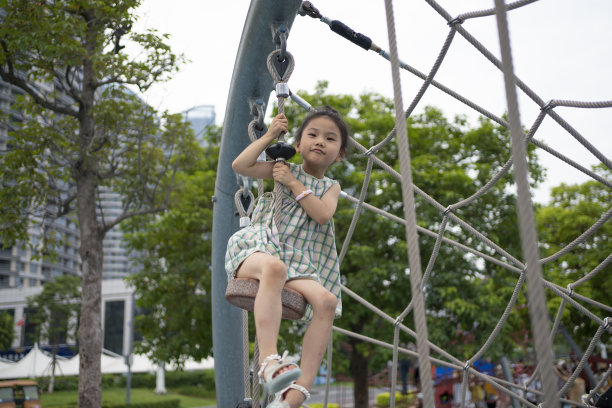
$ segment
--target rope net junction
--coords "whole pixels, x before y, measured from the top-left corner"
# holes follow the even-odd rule
[[[466,406],[469,377],[473,376],[527,407],[559,407],[560,402],[582,407],[593,407],[612,373],[612,365],[607,369],[598,383],[580,403],[562,398],[585,368],[587,361],[604,335],[612,333],[611,305],[598,302],[576,292],[580,285],[599,274],[609,274],[612,254],[608,254],[598,265],[565,288],[543,278],[541,267],[563,257],[593,236],[612,216],[612,206],[591,226],[558,252],[545,258],[539,257],[526,160],[526,144],[531,143],[600,183],[603,189],[612,189],[612,182],[538,140],[536,136],[537,130],[546,118],[554,121],[598,159],[607,169],[612,169],[611,161],[566,121],[554,108],[567,107],[582,109],[612,108],[612,101],[544,100],[514,74],[507,24],[507,12],[527,6],[537,0],[523,0],[506,4],[501,0],[495,0],[495,8],[463,13],[453,17],[434,0],[425,0],[448,24],[449,32],[436,60],[428,73],[424,73],[399,59],[395,34],[395,25],[392,0],[385,0],[390,51],[383,50],[363,34],[357,33],[339,21],[326,18],[309,2],[303,2],[300,14],[318,19],[329,26],[333,31],[366,50],[372,50],[391,63],[396,118],[395,127],[382,142],[372,146],[364,146],[351,137],[352,146],[367,159],[361,191],[355,197],[342,191],[342,197],[355,204],[354,215],[339,255],[342,263],[363,209],[371,211],[405,226],[412,294],[410,302],[399,316],[390,316],[343,284],[342,291],[394,327],[394,343],[388,343],[334,326],[334,331],[393,351],[392,390],[396,389],[398,358],[399,353],[418,358],[420,373],[430,373],[433,364],[463,371],[460,407]],[[433,86],[492,121],[510,130],[512,142],[512,154],[495,176],[471,196],[445,207],[412,182],[406,122],[425,93]],[[428,280],[434,270],[441,245],[448,245],[516,273],[516,285],[503,313],[481,348],[465,362],[428,340],[424,294]],[[458,33],[503,74],[507,100],[508,121],[498,116],[434,79]],[[473,366],[487,351],[498,337],[523,289],[527,295],[537,367],[527,382],[518,384],[480,372]],[[492,189],[512,166],[514,170],[523,260],[517,259],[456,214],[456,210],[469,206]],[[552,342],[558,331],[565,307],[573,307],[598,326],[574,371],[560,389],[554,369]],[[386,171],[401,183],[404,202],[404,219],[367,203],[367,191],[374,164]],[[279,48],[268,57],[268,67],[276,85],[279,112],[283,112],[285,99],[289,98],[307,110],[312,109],[308,102],[290,92],[287,83],[293,69],[293,57],[287,51],[287,38],[281,28]],[[462,25],[466,20],[487,17],[497,19],[501,58],[496,57]],[[439,230],[435,231],[416,225],[414,193],[440,212]],[[526,133],[522,129],[519,117],[516,87],[541,109],[539,115]],[[422,85],[407,109],[403,108],[400,80],[400,68],[422,80]],[[465,230],[497,255],[493,256],[444,236],[449,229],[449,223]],[[240,215],[248,221],[254,199],[243,199],[252,194],[250,181],[241,176],[236,194],[236,205]],[[263,101],[258,100],[253,108],[253,121],[248,125],[251,141],[265,133]],[[397,171],[376,156],[392,142],[397,142],[401,172]],[[421,271],[418,234],[426,235],[436,240],[424,272]],[[432,377],[428,375],[420,375],[423,407],[435,407]],[[545,290],[560,298],[560,304],[551,328],[546,303]],[[243,311],[244,366],[248,368],[248,316]],[[245,397],[260,395],[255,375],[252,391],[248,372],[245,368]],[[399,346],[400,331],[415,339],[416,351]],[[327,402],[332,368],[330,339],[327,364],[328,379],[325,396]],[[542,403],[536,405],[524,398],[528,388]],[[414,328],[407,327],[403,321],[412,311],[415,324]],[[286,67],[274,66],[274,59],[290,61]],[[391,393],[390,406],[395,407],[395,395]],[[263,182],[258,184],[259,195],[263,194]],[[541,383],[541,390],[531,387],[536,382]],[[599,312],[593,312],[581,303],[588,304]],[[259,407],[259,399],[253,399],[253,406]],[[258,361],[256,346],[254,361]]]

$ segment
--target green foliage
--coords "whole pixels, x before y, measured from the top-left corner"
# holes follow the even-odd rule
[[[210,397],[215,390],[214,370],[200,370],[198,371],[170,371],[165,373],[165,381],[166,387],[182,395],[188,395],[204,397]],[[156,375],[148,373],[132,373],[132,387],[137,388],[141,388],[154,389],[156,385]],[[78,376],[55,376],[54,391],[78,391]],[[126,387],[126,381],[127,377],[123,374],[102,374],[102,389],[121,388]],[[37,379],[40,389],[46,389],[50,377],[41,377]]]
[[[12,344],[14,337],[14,325],[15,325],[13,317],[9,313],[5,311],[0,311],[0,350],[6,350],[10,348]]]
[[[48,282],[43,286],[43,290],[37,295],[32,296],[28,300],[28,308],[34,311],[27,318],[36,325],[36,339],[40,342],[41,337],[46,338],[52,346],[65,341],[66,336],[74,330],[80,308],[80,300],[81,296],[80,287],[80,278],[76,276],[68,275],[56,277],[55,280]]]
[[[437,109],[426,106],[420,114],[413,114],[407,121],[414,184],[445,207],[473,195],[497,174],[510,157],[510,138],[507,130],[486,119],[480,119],[476,126],[470,127],[465,118],[459,116],[450,121]],[[519,276],[491,262],[479,260],[450,245],[442,244],[425,288],[430,340],[460,358],[471,356],[484,342],[502,314]],[[391,316],[398,316],[410,302],[411,288],[404,226],[366,210],[361,213],[357,227],[341,267],[341,273],[346,286]],[[321,81],[313,93],[299,92],[302,97],[314,106],[331,105],[346,118],[355,139],[367,148],[382,142],[394,127],[394,111],[392,101],[379,95],[367,92],[356,98],[349,95],[330,95],[326,93],[327,83]],[[455,214],[515,257],[521,258],[514,196],[511,187],[514,181],[509,171],[488,192],[469,205],[455,210]],[[334,334],[335,351],[345,358],[334,358],[334,372],[357,375],[362,359],[366,359],[369,372],[376,372],[391,359],[391,352],[358,340]],[[344,316],[335,322],[337,326],[378,339],[393,339],[393,326],[347,296],[342,296]],[[400,181],[375,164],[368,188],[366,202],[404,219]],[[344,191],[357,197],[363,183],[367,158],[354,148],[346,160],[331,167],[327,175],[338,180]],[[441,211],[428,203],[422,195],[416,195],[417,224],[437,234],[443,218]],[[496,251],[474,237],[468,230],[450,221],[443,236],[498,258]],[[354,213],[354,205],[341,198],[335,216],[336,240],[340,251]],[[486,356],[494,357],[513,348],[510,333],[521,327],[522,315],[515,311],[499,339]],[[376,156],[399,172],[397,144],[393,141],[376,152]],[[431,257],[435,241],[427,235],[419,234],[419,240],[423,273]],[[534,186],[542,180],[544,170],[538,165],[534,149],[528,148],[531,182]],[[284,108],[294,133],[305,114],[300,107],[290,104]],[[414,340],[402,333],[400,342],[404,344]],[[410,313],[403,323],[413,328]],[[290,332],[296,332],[292,323],[284,323]]]
[[[213,144],[220,130],[214,128],[208,132],[207,147],[201,147],[194,142],[189,148],[193,158],[175,178],[175,188],[169,198],[169,209],[158,215],[137,217],[127,222],[124,227],[128,244],[139,255],[138,261],[143,267],[128,280],[136,289],[138,305],[146,311],[136,318],[136,325],[143,338],[136,346],[137,352],[146,353],[155,361],[182,364],[189,356],[197,360],[211,355],[212,345],[210,294],[211,241],[213,205],[212,201],[218,156],[218,146]]]
[[[150,31],[143,33],[131,32],[136,17],[133,12],[140,0],[124,1],[120,3],[104,0],[75,1],[69,0],[49,2],[2,0],[0,6],[6,13],[0,28],[3,46],[0,50],[0,78],[21,89],[11,114],[1,119],[12,130],[9,153],[0,157],[3,176],[0,198],[3,208],[0,224],[0,240],[10,245],[17,241],[27,241],[27,220],[33,216],[55,217],[67,214],[74,209],[76,180],[89,174],[95,174],[99,186],[112,187],[115,192],[130,196],[126,207],[132,211],[146,197],[150,206],[158,206],[161,199],[154,194],[157,188],[169,182],[170,178],[160,177],[169,164],[162,150],[186,132],[159,133],[159,125],[176,120],[164,114],[160,121],[154,112],[123,86],[134,86],[145,91],[152,83],[169,78],[184,58],[174,55],[165,43],[165,37]],[[136,58],[128,56],[123,50],[126,44],[140,52]],[[137,175],[136,179],[126,180],[126,175]],[[119,184],[112,180],[118,176],[122,180]]]
[[[552,189],[549,205],[539,208],[537,214],[538,229],[542,243],[541,254],[543,258],[553,255],[563,249],[592,226],[608,211],[612,202],[612,191],[596,181],[588,181],[581,184],[568,185],[564,183]],[[545,278],[564,288],[585,276],[603,262],[612,252],[612,223],[608,220],[589,237],[567,253],[543,266]],[[609,263],[590,279],[575,287],[575,293],[604,304],[610,304],[610,275],[612,267]],[[593,336],[598,325],[575,308],[568,305],[564,310],[562,321],[578,344],[587,344]],[[562,299],[555,295],[549,297],[548,303],[551,314],[555,316]],[[612,172],[600,164],[593,170],[607,180],[612,180]],[[602,319],[608,315],[594,306],[581,301],[582,305]]]
[[[101,408],[128,408],[126,407],[135,408],[179,408],[180,404],[180,399],[167,399],[169,400],[156,401],[136,403],[124,404],[119,404],[103,403]]]
[[[399,408],[404,407],[412,406],[417,401],[413,394],[404,395],[399,392],[396,392],[395,397],[395,406]],[[390,407],[390,402],[391,396],[389,392],[384,392],[386,393],[381,393],[376,396],[376,406],[380,408],[386,407]]]

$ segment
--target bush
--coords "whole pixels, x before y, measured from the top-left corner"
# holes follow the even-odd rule
[[[400,408],[401,407],[409,407],[413,405],[414,397],[411,395],[403,395],[399,392],[396,392],[395,397],[396,407]],[[381,408],[390,406],[390,393],[386,392],[377,395],[376,400],[376,406]]]
[[[188,396],[204,398],[209,398],[214,399],[216,395],[214,388],[211,390],[196,386],[184,386],[186,387],[173,388],[169,389],[173,392],[181,395]]]
[[[323,404],[321,403],[312,403],[314,404],[309,404],[309,407],[314,408],[323,408]],[[327,406],[329,408],[340,408],[339,404],[333,403],[328,403]]]
[[[180,399],[170,399],[168,400],[158,401],[154,402],[138,403],[132,403],[128,406],[131,408],[179,408],[180,404]],[[102,408],[127,408],[126,404],[102,404]]]
[[[165,373],[165,382],[167,388],[173,388],[198,387],[206,391],[215,391],[214,370],[201,370],[199,371],[177,371]],[[131,386],[134,388],[143,388],[154,389],[156,386],[156,374],[144,373],[132,373],[132,379]],[[54,391],[78,391],[78,376],[55,376]],[[127,378],[126,374],[123,373],[119,374],[102,374],[102,388],[126,388]],[[50,377],[41,377],[37,379],[39,386],[42,390],[46,391],[49,383]]]
[[[214,370],[202,370],[198,371],[181,371],[167,372],[165,377],[166,387],[169,388],[198,387],[202,388],[205,390],[214,391],[215,389]]]

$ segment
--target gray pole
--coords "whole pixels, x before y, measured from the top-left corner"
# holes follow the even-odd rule
[[[505,355],[501,357],[501,363],[502,369],[504,376],[507,381],[513,382],[513,378],[512,369],[508,360],[507,355],[506,357]],[[520,408],[520,405],[519,401],[514,398],[511,398],[512,407],[515,408]]]
[[[249,142],[247,127],[252,118],[248,101],[252,98],[261,98],[266,102],[273,87],[273,81],[267,70],[266,60],[269,53],[277,48],[273,41],[272,23],[284,23],[290,28],[301,4],[300,0],[277,1],[273,0],[252,0],[242,34],[234,68],[223,125],[223,129],[215,189],[215,202],[213,214],[212,270],[213,343],[215,362],[215,374],[217,406],[227,408],[235,406],[244,399],[242,348],[242,320],[240,310],[227,302],[224,297],[227,284],[227,277],[224,267],[224,262],[227,240],[238,228],[239,220],[235,213],[234,194],[238,187],[235,174],[231,168],[232,161],[246,146]]]

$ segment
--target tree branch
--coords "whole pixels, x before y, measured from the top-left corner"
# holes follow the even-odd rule
[[[4,81],[17,86],[33,98],[36,103],[45,108],[53,111],[59,113],[75,117],[78,117],[78,111],[65,106],[58,105],[48,100],[26,81],[15,74],[13,62],[5,42],[0,40],[0,44],[5,55],[7,68],[0,67],[0,76]]]
[[[105,234],[115,226],[120,223],[124,220],[136,216],[141,215],[154,214],[162,211],[167,209],[167,202],[163,206],[159,206],[154,208],[142,209],[135,211],[124,213],[115,219],[110,223],[103,226],[102,231]]]

